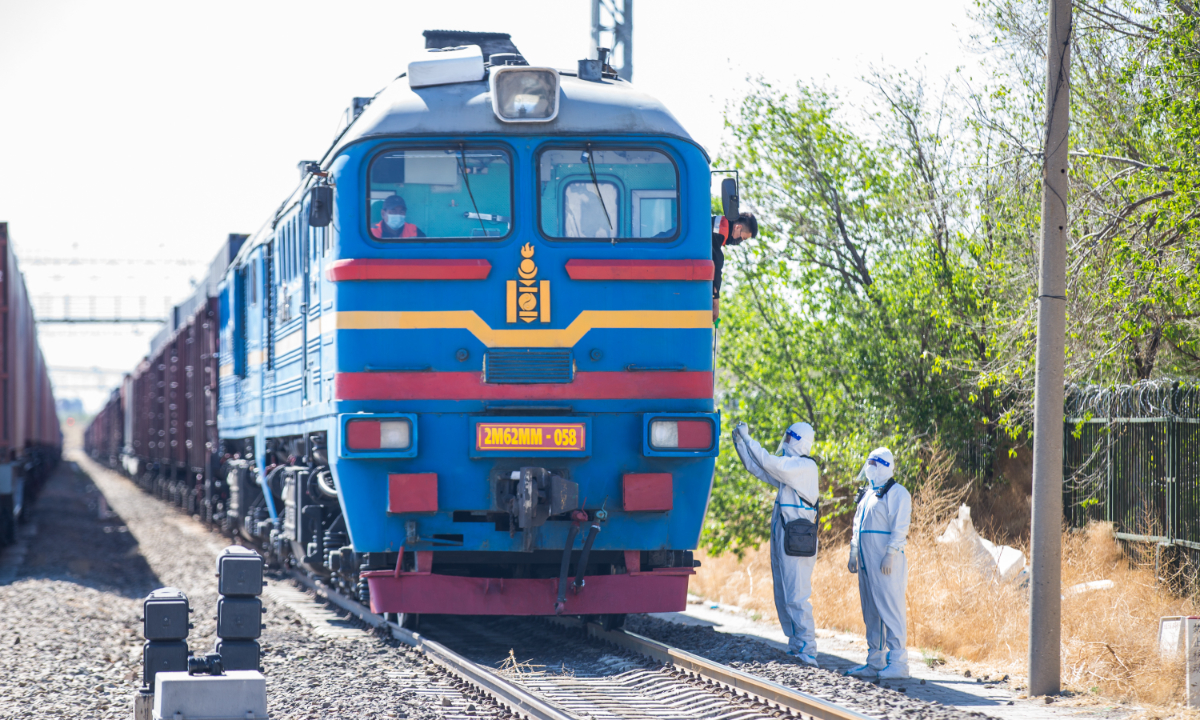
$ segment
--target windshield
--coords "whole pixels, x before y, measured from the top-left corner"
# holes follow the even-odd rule
[[[368,221],[370,235],[377,240],[400,242],[421,239],[499,238],[507,235],[511,227],[512,215],[510,158],[507,152],[499,149],[479,149],[450,147],[387,151],[377,156],[370,166]]]
[[[541,153],[539,164],[540,218],[543,233],[549,237],[564,239],[625,239],[666,240],[676,236],[678,225],[678,200],[677,173],[673,161],[663,152],[646,149],[592,148],[582,147],[551,149]]]

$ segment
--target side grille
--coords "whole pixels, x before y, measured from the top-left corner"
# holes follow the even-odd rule
[[[569,383],[573,381],[573,363],[571,350],[521,349],[488,350],[485,355],[485,382],[500,384],[532,384]]]

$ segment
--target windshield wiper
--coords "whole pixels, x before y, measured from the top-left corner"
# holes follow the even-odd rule
[[[604,211],[607,220],[611,230],[613,230],[615,239],[615,228],[609,214],[599,186],[595,169],[591,143],[586,144],[587,152],[587,157],[592,180],[595,191]]]
[[[484,225],[471,189],[465,163],[465,143],[460,143],[460,151],[459,155],[460,169],[464,179],[464,183],[468,192],[476,217],[479,222],[484,237],[487,238],[487,230]]]

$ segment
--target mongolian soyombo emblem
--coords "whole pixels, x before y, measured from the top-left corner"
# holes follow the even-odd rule
[[[518,268],[519,280],[507,280],[506,317],[508,323],[516,323],[519,319],[527,324],[537,320],[550,323],[550,293],[548,280],[536,280],[538,269],[532,258],[536,249],[529,242],[521,248],[522,260]]]

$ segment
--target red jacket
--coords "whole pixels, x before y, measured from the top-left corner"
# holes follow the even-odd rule
[[[742,243],[742,239],[731,237],[732,226],[724,215],[713,215],[712,220],[712,255],[714,266],[713,297],[718,299],[721,282],[724,259],[723,248],[727,245],[737,245]]]
[[[723,215],[717,215],[712,217],[713,223],[712,231],[713,233],[714,246],[718,247],[723,246],[727,243],[730,235],[730,225],[728,219]]]
[[[395,235],[385,234],[385,231],[392,231],[381,221],[375,224],[371,228],[372,235],[377,238],[383,239],[388,238],[406,238],[423,237],[424,235],[413,223],[404,223],[400,229],[399,234]]]

